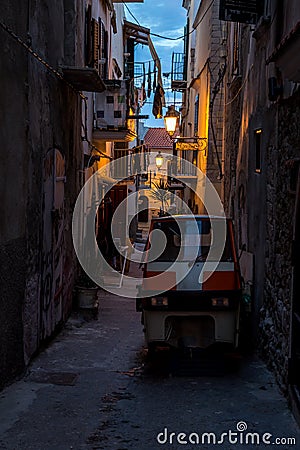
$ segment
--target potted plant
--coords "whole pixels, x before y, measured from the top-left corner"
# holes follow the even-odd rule
[[[153,186],[151,191],[150,194],[153,198],[161,202],[161,211],[160,215],[164,215],[166,211],[171,194],[169,190],[168,189],[168,184],[164,179],[160,178],[158,182],[153,182],[152,185]]]
[[[78,308],[87,309],[93,309],[98,307],[97,293],[99,288],[90,278],[86,273],[87,272],[82,271],[79,277],[78,277],[75,290],[76,290],[76,296],[77,304]]]

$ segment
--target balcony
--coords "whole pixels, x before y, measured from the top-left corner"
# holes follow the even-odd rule
[[[79,91],[94,92],[103,92],[105,89],[105,85],[98,72],[95,68],[87,67],[78,67],[62,66],[61,69],[65,80],[73,86],[73,87]]]
[[[169,185],[169,190],[175,190],[182,189],[186,186],[193,186],[197,184],[198,177],[197,168],[196,166],[191,164],[188,160],[182,159],[178,159],[174,161],[170,161],[167,172]]]
[[[128,120],[127,91],[127,85],[125,80],[105,80],[106,90],[103,92],[97,95],[95,107],[95,115],[93,135],[93,140],[95,141],[118,142],[131,141],[136,138],[135,125],[135,120]]]
[[[187,87],[187,78],[186,61],[186,57],[184,53],[177,53],[173,52],[172,57],[172,66],[171,83],[171,87],[173,91],[184,91]]]

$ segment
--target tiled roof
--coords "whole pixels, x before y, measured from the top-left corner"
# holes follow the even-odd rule
[[[151,148],[164,149],[172,149],[173,143],[173,142],[166,130],[162,127],[152,127],[154,128],[149,128],[145,135],[144,140],[144,144],[148,145],[151,150]]]

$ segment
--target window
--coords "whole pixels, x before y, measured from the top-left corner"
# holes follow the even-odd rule
[[[240,27],[238,23],[235,23],[234,26],[233,38],[232,59],[232,74],[235,75],[239,75],[240,69],[239,65],[240,55]]]
[[[262,129],[258,129],[256,130],[255,131],[255,172],[257,173],[261,173],[261,145]]]
[[[198,133],[198,127],[199,109],[199,95],[197,95],[195,101],[194,119],[194,135],[197,135]]]
[[[99,22],[94,19],[92,19],[92,38],[93,59],[93,63],[92,65],[97,71],[99,67]]]
[[[195,259],[199,262],[205,262],[209,253],[211,250],[210,261],[216,261],[213,256],[217,254],[224,245],[221,261],[232,261],[233,256],[230,239],[227,232],[225,247],[224,242],[212,235],[212,230],[210,220],[196,220],[196,228],[194,221],[184,220],[180,220],[180,225],[173,219],[154,222],[153,230],[161,230],[165,236],[166,246],[160,239],[160,235],[150,238],[150,247],[148,251],[149,260],[153,258],[156,261],[161,261],[174,262],[178,257],[178,261],[191,261]],[[162,253],[158,250],[162,247],[164,249]],[[158,253],[159,256],[155,257]]]
[[[106,79],[108,78],[108,34],[105,28],[103,21],[99,18],[100,27],[99,34],[99,54],[100,58],[99,71],[101,78]]]
[[[92,22],[91,9],[91,5],[88,5],[86,12],[85,33],[85,62],[87,66],[92,67],[93,67],[93,63],[92,42]]]

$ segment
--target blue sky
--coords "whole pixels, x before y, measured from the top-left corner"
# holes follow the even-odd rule
[[[140,25],[145,27],[150,28],[151,32],[172,38],[176,38],[183,35],[184,27],[186,23],[186,11],[182,6],[182,0],[144,0],[144,3],[128,3],[127,6],[138,21]],[[172,41],[158,38],[154,36],[151,36],[154,45],[162,64],[162,72],[165,73],[171,72],[172,52],[183,52],[183,39]],[[155,119],[152,113],[152,104],[143,106],[142,114],[149,114],[149,118],[144,125],[158,127],[164,126],[163,120]],[[151,60],[151,56],[149,52],[148,46],[144,46],[138,45],[136,52],[136,61],[142,62]],[[168,79],[163,77],[166,101],[168,103],[173,103],[174,95],[168,88]],[[129,13],[125,6],[126,19],[131,22],[136,23],[134,19]],[[181,98],[177,92],[176,97],[178,101]],[[148,100],[153,101],[153,96]]]

